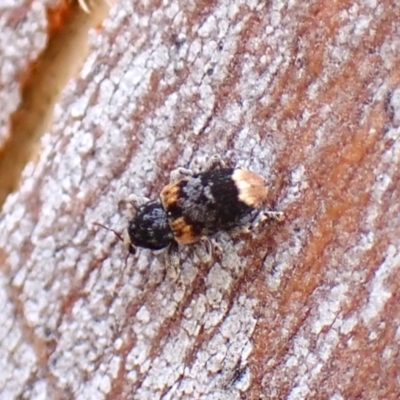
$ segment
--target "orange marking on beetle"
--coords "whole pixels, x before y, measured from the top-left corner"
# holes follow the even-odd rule
[[[174,233],[174,237],[177,242],[181,244],[190,244],[199,241],[200,237],[195,231],[194,227],[185,221],[184,217],[180,217],[171,221],[170,220],[170,225],[173,232]]]
[[[253,172],[247,170],[241,169],[235,169],[232,175],[232,178],[239,192],[239,196],[238,197],[240,201],[251,207],[257,208],[261,206],[265,201],[267,199],[268,191],[264,178],[257,174]]]
[[[164,209],[168,211],[168,207],[169,208],[177,204],[179,197],[180,186],[176,183],[172,183],[164,187],[160,194],[160,198]]]

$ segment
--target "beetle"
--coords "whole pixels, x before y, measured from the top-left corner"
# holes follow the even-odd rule
[[[218,156],[213,156],[204,171],[197,173],[187,169],[179,168],[171,172],[171,182],[162,189],[158,200],[152,201],[132,195],[130,201],[137,212],[129,222],[124,238],[112,229],[106,228],[114,232],[126,245],[130,254],[135,254],[137,247],[153,250],[167,249],[167,264],[176,270],[179,266],[179,245],[189,245],[204,241],[209,244],[208,237],[219,231],[231,231],[237,228],[245,229],[252,225],[257,225],[259,221],[267,218],[279,221],[283,220],[283,213],[274,211],[261,211],[262,207],[267,200],[268,188],[263,177],[256,173],[245,169],[227,167]],[[205,254],[210,254],[212,250],[208,250]]]

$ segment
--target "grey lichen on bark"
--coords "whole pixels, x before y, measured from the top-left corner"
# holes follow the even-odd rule
[[[394,398],[399,391],[397,347],[400,313],[397,299],[400,258],[398,161],[399,149],[399,36],[395,26],[400,14],[395,2],[344,2],[326,3],[242,1],[206,1],[193,3],[175,2],[121,2],[113,7],[99,30],[90,32],[91,50],[78,78],[68,83],[55,109],[51,130],[42,137],[38,159],[26,165],[18,191],[8,197],[0,219],[0,295],[3,300],[0,329],[2,361],[1,391],[6,397],[98,399],[227,399]],[[125,266],[125,249],[112,233],[92,228],[94,220],[118,230],[125,229],[128,217],[118,205],[132,193],[155,199],[176,166],[199,168],[215,152],[235,164],[264,175],[270,187],[269,207],[286,212],[285,224],[265,226],[252,235],[234,238],[223,232],[214,238],[224,251],[211,265],[202,265],[190,247],[183,248],[180,284],[167,280],[163,259],[144,249]]]

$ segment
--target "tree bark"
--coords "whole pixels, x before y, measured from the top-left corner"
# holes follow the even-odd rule
[[[400,157],[400,4],[395,1],[280,2],[211,0],[194,2],[178,1],[120,2],[112,7],[101,26],[90,32],[90,51],[78,75],[68,82],[56,104],[50,130],[42,136],[37,154],[33,152],[21,175],[18,188],[5,200],[0,221],[0,340],[0,399],[373,399],[399,399],[400,282]],[[285,223],[260,226],[250,235],[217,234],[214,239],[223,251],[205,266],[190,245],[181,247],[181,275],[178,283],[168,279],[163,257],[144,249],[125,263],[126,249],[112,233],[94,227],[96,221],[122,232],[130,219],[122,204],[131,193],[155,199],[177,166],[201,168],[214,153],[233,165],[245,167],[266,177],[270,191],[268,208],[285,212]],[[28,2],[0,13],[0,22],[26,39],[30,36],[24,24],[43,24],[36,15],[26,22],[38,3]],[[19,57],[19,73],[24,72],[39,53],[33,39],[25,56]],[[1,99],[11,88],[25,83],[13,78],[0,87]],[[3,110],[2,122],[15,118],[16,105]],[[13,29],[10,12],[23,16]],[[63,3],[58,6],[78,12],[74,3]],[[19,41],[10,37],[9,47],[19,48]],[[0,170],[2,176],[10,173],[10,162]],[[3,144],[13,132],[2,129]],[[48,41],[55,34],[47,29]]]

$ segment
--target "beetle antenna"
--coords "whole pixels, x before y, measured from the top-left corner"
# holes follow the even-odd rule
[[[103,228],[110,232],[114,233],[114,234],[118,239],[124,243],[124,240],[121,234],[115,230],[106,226],[102,224],[97,222],[93,222],[93,225],[95,225]]]

